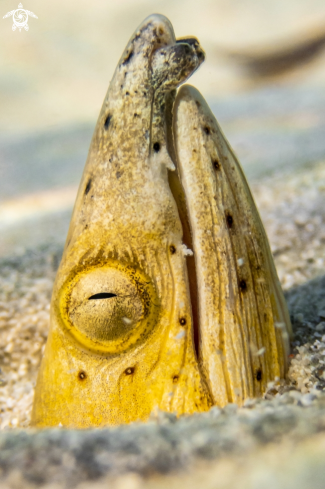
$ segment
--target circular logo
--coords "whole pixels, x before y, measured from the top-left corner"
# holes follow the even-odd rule
[[[24,27],[27,23],[28,19],[28,15],[25,9],[18,9],[14,12],[13,17],[13,21],[15,25],[19,28]]]

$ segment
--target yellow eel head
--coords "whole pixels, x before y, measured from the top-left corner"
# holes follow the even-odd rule
[[[203,98],[193,87],[183,86],[175,99],[177,87],[195,71],[204,59],[204,53],[195,37],[176,41],[170,21],[161,15],[152,15],[141,24],[130,40],[120,60],[108,90],[96,127],[78,194],[63,256],[54,287],[52,299],[50,331],[37,383],[31,423],[37,427],[58,426],[85,428],[93,426],[114,425],[147,419],[154,409],[183,414],[206,411],[213,405],[223,406],[229,402],[243,403],[245,398],[263,394],[270,379],[285,376],[290,322],[264,230],[240,166]]]

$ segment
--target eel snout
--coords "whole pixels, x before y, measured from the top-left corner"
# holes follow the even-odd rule
[[[198,42],[195,38],[192,43],[185,41],[176,41],[176,44],[163,48],[158,49],[153,55],[152,66],[154,83],[160,84],[165,81],[164,90],[169,91],[175,88],[181,83],[185,81],[197,70],[205,58],[205,54]],[[167,79],[169,83],[165,83]]]

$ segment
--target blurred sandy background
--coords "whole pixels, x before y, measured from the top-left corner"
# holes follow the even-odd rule
[[[244,166],[250,180],[254,181],[274,171],[294,172],[297,167],[321,161],[325,156],[325,3],[321,0],[126,0],[69,1],[23,0],[23,8],[35,13],[39,19],[29,18],[29,31],[12,31],[12,17],[1,19],[7,12],[17,8],[20,0],[1,0],[0,26],[0,255],[20,253],[26,248],[50,241],[64,243],[70,214],[85,161],[93,129],[112,74],[129,37],[144,18],[154,12],[166,15],[173,24],[177,37],[192,35],[198,37],[207,55],[206,62],[190,80],[208,100]]]

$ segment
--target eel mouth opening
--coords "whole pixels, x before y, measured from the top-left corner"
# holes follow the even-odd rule
[[[166,131],[167,149],[172,160],[176,168],[176,171],[168,171],[168,176],[169,186],[177,206],[179,215],[183,230],[183,242],[187,248],[193,251],[193,256],[186,256],[186,261],[189,283],[189,288],[192,311],[193,331],[193,338],[196,355],[198,360],[200,359],[200,347],[199,311],[198,292],[198,286],[197,275],[194,251],[192,235],[185,194],[182,184],[177,171],[177,158],[174,141],[173,129],[173,112],[172,112],[176,91],[172,91],[167,95],[166,104]]]
[[[192,311],[193,329],[193,336],[196,355],[199,361],[200,355],[200,351],[199,347],[200,341],[199,318],[198,286],[195,257],[192,236],[184,192],[179,178],[177,173],[169,171],[169,185],[177,206],[183,230],[183,242],[187,248],[193,251],[193,256],[186,256],[186,261],[189,283],[189,288]]]

